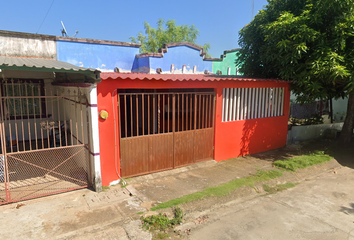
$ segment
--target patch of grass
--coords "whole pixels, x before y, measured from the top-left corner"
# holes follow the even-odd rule
[[[270,180],[282,176],[282,171],[276,170],[262,171],[258,170],[257,174],[255,175],[239,179],[236,179],[229,182],[216,187],[207,188],[203,191],[191,194],[162,203],[150,209],[154,211],[159,209],[163,209],[175,206],[197,200],[207,197],[214,196],[224,196],[229,194],[240,187],[247,186],[254,188],[254,184],[258,182]]]
[[[110,189],[110,187],[108,186],[102,186],[102,191],[104,192]]]
[[[164,239],[170,237],[169,234],[165,233],[158,233],[157,236],[158,239]]]
[[[136,214],[140,215],[144,213],[145,212],[139,212]]]
[[[302,169],[311,166],[329,161],[333,158],[322,151],[314,151],[316,152],[310,154],[299,156],[294,157],[289,159],[282,160],[278,160],[273,163],[276,167],[289,171],[295,171],[298,169]]]
[[[290,183],[280,184],[273,187],[268,186],[270,185],[264,184],[263,187],[264,191],[265,191],[270,194],[274,194],[274,193],[288,189],[296,186],[299,183],[294,183],[288,182]]]
[[[145,217],[141,217],[141,219],[143,223],[143,227],[147,230],[158,230],[163,231],[166,229],[175,225],[179,225],[182,221],[183,217],[183,211],[178,207],[177,207],[173,209],[174,216],[172,220],[169,219],[166,214],[162,214]]]

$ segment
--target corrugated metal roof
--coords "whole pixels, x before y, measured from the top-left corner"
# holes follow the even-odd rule
[[[78,72],[76,73],[83,72],[99,72],[99,71],[76,66],[72,64],[52,59],[40,58],[19,57],[13,56],[0,56],[0,69],[20,69],[25,70],[29,68],[40,70],[38,71],[44,70],[56,72]]]
[[[279,81],[283,82],[283,80],[275,79],[271,79],[253,78],[236,75],[217,75],[207,74],[209,75],[203,74],[158,74],[136,73],[123,73],[109,72],[105,72],[100,75],[102,80],[113,79],[125,79],[146,80],[150,80],[173,81]]]

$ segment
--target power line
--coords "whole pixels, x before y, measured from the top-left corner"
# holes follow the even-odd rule
[[[46,18],[55,0],[53,0],[44,18],[41,24],[36,33],[37,34],[38,33]]]

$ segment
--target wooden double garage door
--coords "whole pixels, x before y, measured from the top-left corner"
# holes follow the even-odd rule
[[[119,108],[120,142],[121,173],[123,177],[135,176],[185,166],[200,161],[213,159],[214,130],[215,96],[214,92],[191,92],[169,93],[148,93],[120,93],[118,96]]]

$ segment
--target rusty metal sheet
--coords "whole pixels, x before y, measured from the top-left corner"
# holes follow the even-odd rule
[[[128,177],[140,175],[188,165],[200,161],[211,159],[213,158],[213,146],[214,130],[213,123],[215,106],[214,101],[215,93],[199,92],[158,93],[140,92],[144,90],[139,90],[139,92],[122,93],[118,94],[119,108],[120,117],[119,121],[121,132],[121,172],[123,177]]]
[[[213,159],[213,143],[214,129],[212,128],[206,128],[208,129],[204,129],[196,130],[194,136],[194,157],[195,161],[202,161],[209,160]]]
[[[175,138],[175,144],[174,142],[175,152],[174,156],[175,160],[175,167],[178,167],[188,165],[194,163],[194,131],[186,131],[182,132],[176,132],[174,136]]]
[[[137,137],[121,139],[121,173],[123,177],[135,176],[141,174],[145,174],[149,172],[149,136],[144,136],[140,137]]]
[[[161,134],[153,135],[149,137],[149,171],[152,172],[165,170],[174,168],[173,167],[173,133],[170,133],[166,134]]]

